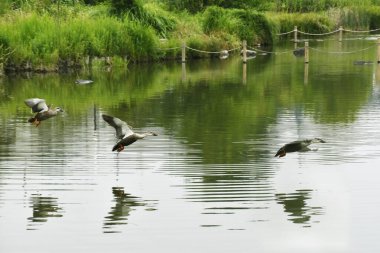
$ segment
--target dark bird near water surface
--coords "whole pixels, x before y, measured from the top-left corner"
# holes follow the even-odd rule
[[[103,119],[110,125],[115,128],[116,132],[116,137],[120,140],[113,146],[112,151],[118,150],[117,151],[119,152],[123,150],[125,146],[127,146],[131,144],[140,139],[142,139],[146,137],[147,136],[157,136],[157,134],[153,132],[136,133],[132,131],[131,127],[125,122],[115,117],[102,114]]]
[[[31,99],[27,99],[24,101],[27,106],[31,108],[33,113],[36,113],[34,117],[32,117],[27,121],[38,127],[41,122],[42,121],[50,118],[56,116],[59,112],[63,112],[63,110],[59,107],[52,108],[45,103],[47,102],[43,99],[37,98],[29,98]]]
[[[275,156],[276,157],[282,157],[286,155],[286,153],[295,152],[304,152],[312,150],[308,147],[308,146],[313,143],[325,143],[325,141],[319,138],[315,138],[313,139],[309,139],[294,141],[286,144],[278,150]]]

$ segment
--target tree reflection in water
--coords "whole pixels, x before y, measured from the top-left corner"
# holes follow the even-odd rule
[[[40,224],[44,223],[42,222],[47,222],[48,218],[57,217],[62,217],[63,210],[58,204],[57,198],[48,196],[43,196],[39,194],[33,194],[30,199],[31,206],[30,207],[32,208],[33,212],[32,216],[28,218],[29,223],[28,228],[28,230],[34,230],[36,229],[35,225]]]
[[[135,210],[134,206],[135,207],[140,206],[146,206],[147,202],[124,191],[124,187],[112,187],[112,191],[114,198],[115,205],[111,209],[111,210],[106,217],[103,225],[104,233],[116,233],[121,231],[115,230],[115,226],[127,224],[128,217],[131,211]],[[146,210],[155,210],[153,207]]]
[[[289,216],[288,220],[292,221],[293,223],[302,224],[306,227],[310,226],[310,223],[312,216],[319,215],[323,214],[322,207],[312,207],[307,205],[307,200],[311,198],[310,194],[312,193],[312,190],[298,190],[294,193],[290,193],[286,194],[283,193],[275,195],[277,203],[284,205],[284,210]],[[315,223],[319,221],[314,221]]]

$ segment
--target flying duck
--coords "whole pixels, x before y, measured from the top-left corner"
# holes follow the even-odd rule
[[[27,99],[24,101],[27,106],[31,108],[33,113],[36,113],[34,117],[29,118],[28,121],[37,127],[38,127],[41,122],[42,121],[50,118],[56,116],[59,112],[63,112],[63,110],[59,107],[52,108],[45,103],[47,102],[43,99],[37,98],[29,98],[31,99]]]
[[[102,118],[110,125],[115,128],[116,132],[116,137],[120,140],[113,146],[112,151],[118,150],[116,151],[119,152],[125,149],[124,148],[124,147],[129,145],[140,139],[142,139],[146,137],[147,136],[157,136],[157,134],[153,132],[135,133],[134,133],[129,125],[125,122],[115,117],[102,114]]]
[[[275,157],[279,156],[279,158],[285,156],[286,154],[287,153],[300,151],[301,152],[309,151],[312,149],[308,148],[308,146],[313,143],[325,143],[325,141],[319,138],[315,138],[313,139],[309,139],[294,141],[286,144],[278,150],[275,156]]]

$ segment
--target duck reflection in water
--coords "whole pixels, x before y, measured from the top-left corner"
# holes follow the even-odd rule
[[[112,191],[114,199],[115,205],[111,209],[111,210],[105,218],[103,228],[105,229],[104,233],[113,233],[118,232],[110,229],[117,225],[123,225],[127,224],[127,218],[132,210],[134,210],[134,207],[141,206],[145,206],[145,203],[139,198],[125,192],[123,187],[112,187]]]
[[[62,209],[58,204],[57,198],[53,197],[45,197],[40,195],[34,194],[36,195],[32,195],[30,201],[33,212],[32,216],[27,219],[31,222],[30,225],[36,224],[44,222],[47,222],[48,218],[55,217],[62,217]]]
[[[310,221],[313,216],[322,214],[322,207],[311,207],[307,205],[307,200],[312,198],[311,197],[312,190],[298,190],[294,193],[284,194],[277,194],[275,195],[277,203],[283,205],[285,211],[290,218],[288,219],[294,223],[307,225]]]
[[[315,138],[313,139],[309,139],[294,141],[286,144],[279,149],[275,155],[275,157],[282,157],[286,155],[286,153],[295,152],[305,152],[313,150],[307,147],[313,143],[325,143],[325,141],[319,138]],[[314,149],[315,152],[318,149]]]

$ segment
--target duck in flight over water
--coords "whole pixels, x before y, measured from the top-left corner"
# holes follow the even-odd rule
[[[287,154],[285,153],[296,152],[304,152],[312,150],[308,147],[308,146],[313,143],[325,143],[325,141],[319,138],[315,138],[313,139],[309,139],[294,141],[286,144],[278,150],[275,156],[276,157],[278,156],[279,158],[284,156]]]
[[[116,136],[119,140],[114,146],[112,150],[113,151],[117,150],[117,152],[124,150],[124,147],[129,145],[140,139],[142,139],[146,137],[147,136],[157,136],[157,134],[153,132],[137,133],[133,132],[131,128],[127,123],[123,121],[118,118],[102,114],[102,118],[110,125],[115,128],[116,132]]]
[[[50,118],[56,116],[59,112],[63,112],[63,111],[60,107],[52,108],[45,103],[47,102],[43,99],[37,98],[29,98],[31,99],[27,99],[24,101],[27,106],[31,108],[33,113],[36,113],[34,117],[32,117],[27,121],[38,127],[41,122],[42,121]]]

